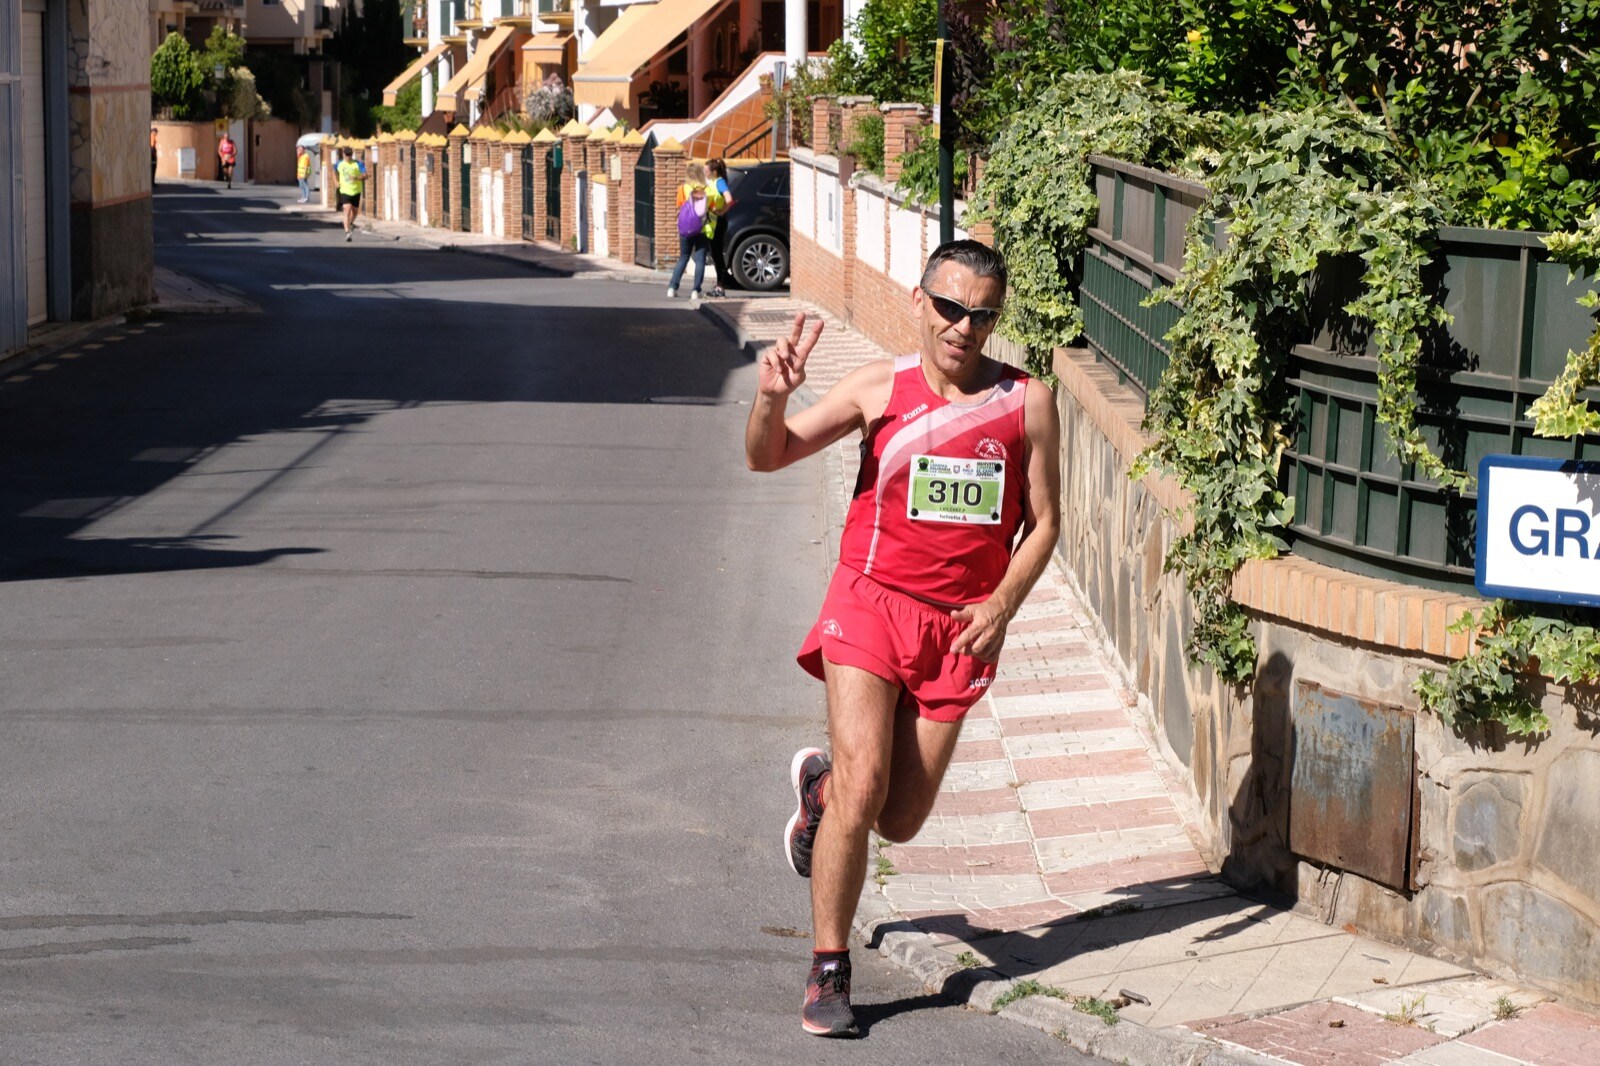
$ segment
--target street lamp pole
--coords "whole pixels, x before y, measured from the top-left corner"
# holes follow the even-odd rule
[[[954,141],[954,117],[947,107],[949,79],[949,71],[945,53],[948,48],[948,28],[943,0],[935,0],[938,4],[935,102],[935,122],[938,133],[939,199],[939,228],[941,245],[954,239],[953,145]]]

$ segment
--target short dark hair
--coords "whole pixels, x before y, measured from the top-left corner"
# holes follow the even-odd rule
[[[343,158],[352,158],[352,149],[348,146],[341,147],[341,154]]]
[[[1003,292],[1007,284],[1008,274],[1004,257],[997,251],[977,241],[969,239],[960,239],[945,243],[936,248],[929,257],[919,283],[924,290],[931,284],[940,266],[948,262],[953,262],[968,269],[979,278],[992,277],[998,279]]]

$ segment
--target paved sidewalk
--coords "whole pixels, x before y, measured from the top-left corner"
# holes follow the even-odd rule
[[[1240,896],[1208,870],[1191,840],[1187,793],[1172,779],[1120,671],[1106,656],[1095,622],[1060,565],[1053,563],[1013,623],[996,682],[970,714],[938,802],[922,833],[908,844],[877,843],[876,875],[856,920],[863,937],[917,970],[930,983],[990,1009],[1018,982],[1037,992],[1001,1012],[1056,1032],[1084,1050],[1127,1063],[1255,1062],[1427,1066],[1575,1066],[1600,1062],[1600,1018],[1552,1003],[1546,994],[1521,989]],[[704,308],[753,351],[788,331],[796,311],[819,312],[798,300],[719,301]],[[860,362],[886,354],[831,318],[808,364],[808,388],[818,395]],[[855,472],[857,443],[853,437],[828,451],[831,551]],[[1082,1008],[1113,1005],[1121,1024],[1110,1026]]]
[[[1600,1018],[1550,1002],[1548,995],[1515,987],[1240,896],[1209,872],[1192,843],[1187,795],[1170,777],[1119,669],[1106,657],[1095,621],[1059,565],[1052,565],[1012,626],[997,682],[971,714],[935,812],[916,841],[879,847],[878,890],[864,894],[856,925],[864,940],[916,971],[929,985],[1039,1028],[1112,1061],[1141,1064],[1286,1062],[1335,1066],[1399,1063],[1409,1066],[1589,1066],[1600,1061]],[[542,245],[365,220],[358,241],[381,238],[514,259],[556,274],[664,284],[664,274]],[[710,301],[699,307],[753,353],[790,329],[796,312],[822,313],[800,300],[767,297]],[[825,314],[829,324],[808,364],[808,403],[860,363],[887,354]],[[829,551],[834,550],[857,463],[856,441],[849,438],[826,452]],[[1114,1006],[1118,1023],[1111,1026],[1082,1008]],[[331,211],[309,205],[293,208],[337,222]]]

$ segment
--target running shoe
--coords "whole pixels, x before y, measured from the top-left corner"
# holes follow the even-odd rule
[[[799,750],[792,759],[790,773],[797,800],[797,811],[787,823],[784,836],[786,856],[791,867],[798,876],[809,878],[811,873],[812,852],[823,809],[817,798],[816,793],[822,778],[831,771],[831,760],[820,748],[810,747]]]
[[[802,1026],[810,1034],[829,1037],[854,1037],[860,1034],[849,1000],[850,982],[850,967],[848,962],[830,960],[822,963],[814,963],[808,981],[802,1009]]]
[[[673,287],[668,287],[666,291],[667,297],[670,299],[677,297],[677,289]]]

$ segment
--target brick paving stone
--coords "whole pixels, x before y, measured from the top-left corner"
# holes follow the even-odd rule
[[[1540,1004],[1510,1020],[1494,1023],[1462,1038],[1459,1043],[1509,1056],[1520,1057],[1543,1066],[1593,1066],[1600,1061],[1600,1018],[1557,1004]]]
[[[975,708],[963,721],[960,736],[961,742],[999,739],[1002,735],[999,721],[990,714]]]
[[[1148,854],[1080,866],[1063,872],[1044,875],[1044,881],[1052,895],[1063,898],[1112,889],[1130,889],[1169,884],[1176,888],[1196,879],[1211,877],[1210,871],[1193,851],[1177,850],[1164,854]]]
[[[1095,731],[1075,730],[1007,737],[1002,743],[1005,753],[1014,760],[1115,751],[1131,750],[1147,755],[1136,733],[1125,726],[1120,728]]]
[[[1024,616],[1020,610],[1018,615],[1009,625],[1007,630],[1008,638],[1014,635],[1041,632],[1057,633],[1063,641],[1090,644],[1088,636],[1075,628],[1065,626],[1061,615],[1036,615]],[[1030,597],[1029,603],[1034,602]]]
[[[1038,874],[980,875],[953,874],[904,874],[887,877],[882,890],[893,907],[902,913],[957,909],[965,910],[998,909],[1026,904],[1042,904],[1051,900]]]
[[[1125,710],[1109,711],[1090,711],[1009,718],[995,721],[996,736],[1019,737],[1043,733],[1068,732],[1091,732],[1118,729],[1132,731]]]
[[[1039,758],[1017,759],[1014,763],[1015,780],[1020,783],[1044,781],[1064,781],[1099,778],[1138,773],[1149,769],[1150,759],[1148,753],[1141,748]]]
[[[972,941],[1007,933],[1046,928],[1071,920],[1076,912],[1053,899],[1046,902],[995,908],[980,908],[969,911],[943,911],[918,915],[908,915],[915,925],[927,932],[937,941],[950,945],[953,954],[958,954]]]
[[[1022,783],[1015,791],[1024,809],[1031,811],[1106,803],[1114,800],[1156,797],[1171,798],[1168,789],[1156,773],[1148,771],[1103,779],[1099,781],[1046,781]]]
[[[1080,711],[1105,711],[1119,709],[1127,705],[1115,689],[1107,688],[1099,690],[998,698],[993,699],[994,712],[999,718],[1018,717],[1029,717],[1041,714]]]
[[[1032,841],[1026,815],[1014,806],[1009,809],[973,814],[950,814],[938,813],[937,806],[915,839],[907,845],[893,845],[896,849],[906,846],[927,845],[948,847],[975,844],[1003,844],[1022,843],[1031,847]]]
[[[995,698],[1017,697],[1029,695],[1104,689],[1108,687],[1103,671],[1095,660],[1081,659],[1082,668],[1081,672],[1051,675],[1039,678],[1008,678],[994,682],[991,686],[990,695]]]
[[[934,874],[965,870],[975,874],[1037,874],[1039,867],[1031,842],[997,844],[981,844],[958,846],[925,846],[921,844],[897,844],[884,849],[881,853],[892,863],[897,874]]]
[[[1126,859],[1136,859],[1155,854],[1183,853],[1185,848],[1192,848],[1192,842],[1182,825],[1156,825],[1123,829],[1108,829],[1084,834],[1038,839],[1036,843],[1039,859],[1039,868],[1047,875],[1089,866],[1096,867]]]
[[[1399,1025],[1342,1004],[1318,1003],[1263,1017],[1229,1022],[1198,1028],[1207,1036],[1304,1066],[1381,1066],[1425,1048],[1444,1043],[1447,1038],[1414,1026]]]
[[[1000,760],[954,764],[948,769],[941,787],[941,791],[959,792],[991,789],[1011,786],[1014,780],[1010,761]]]
[[[952,758],[952,764],[970,762],[1002,760],[1007,757],[1007,749],[1003,739],[987,739],[961,740],[956,744]]]
[[[1446,1043],[1422,1050],[1395,1061],[1391,1066],[1538,1066],[1520,1058],[1514,1058],[1465,1044],[1458,1040],[1452,1040]]]
[[[1033,836],[1040,839],[1069,836],[1087,833],[1155,826],[1181,826],[1181,819],[1174,804],[1165,795],[1117,802],[1031,811],[1026,816]]]
[[[986,814],[1019,810],[1018,791],[1008,786],[994,789],[975,789],[963,791],[941,791],[936,799],[932,816],[957,816]]]

